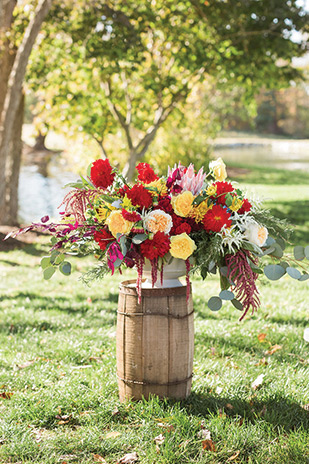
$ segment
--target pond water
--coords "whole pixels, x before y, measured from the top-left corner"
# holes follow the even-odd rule
[[[63,187],[66,183],[75,181],[79,176],[70,172],[66,172],[63,166],[56,161],[52,161],[48,168],[48,177],[42,175],[36,165],[27,165],[22,167],[20,178],[19,197],[20,204],[19,213],[20,221],[25,224],[37,221],[43,216],[47,214],[51,217],[57,217],[59,212],[58,207],[69,188],[65,189]],[[218,143],[214,152],[215,156],[221,156],[227,164],[230,162],[244,164],[248,166],[253,165],[259,165],[285,169],[298,170],[307,171],[309,176],[309,141],[295,141],[277,140],[274,142],[258,144],[256,143],[248,144],[238,143],[236,138],[232,143]]]

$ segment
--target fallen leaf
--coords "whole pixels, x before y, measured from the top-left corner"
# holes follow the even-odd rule
[[[269,350],[264,353],[267,355],[271,355],[277,351],[283,348],[282,347],[281,345],[276,345],[278,344],[275,345],[271,347],[270,348]]]
[[[260,386],[262,385],[265,374],[260,374],[251,385],[251,388],[255,390]]]
[[[100,455],[98,454],[93,454],[93,457],[95,461],[103,464],[107,464],[106,460]]]
[[[120,412],[118,408],[117,409],[117,405],[112,412],[112,416],[114,417],[115,416],[120,415]]]
[[[211,347],[210,349],[211,355],[215,356],[216,353],[215,348]]]
[[[205,440],[209,440],[211,439],[211,435],[210,431],[206,429],[203,429],[199,431],[197,435],[198,435],[198,437]]]
[[[230,410],[234,409],[234,406],[229,403],[228,402],[225,406],[225,408],[230,409]]]
[[[130,464],[134,463],[138,461],[138,456],[136,452],[132,452],[134,453],[129,453],[124,456],[119,460],[117,464]]]
[[[103,362],[102,358],[96,356],[92,356],[88,359],[91,361],[95,361],[99,363],[103,363]]]
[[[223,390],[223,388],[219,386],[217,386],[215,391],[217,395],[218,394],[219,396],[219,393],[220,395]]]
[[[268,365],[268,362],[264,356],[259,362],[255,364],[255,366],[266,365],[264,366]]]
[[[309,403],[307,404],[300,406],[307,411],[309,411]]]
[[[239,456],[240,452],[241,451],[238,451],[234,453],[231,457],[227,459],[227,462],[230,462],[234,460]]]
[[[157,445],[159,445],[163,444],[163,443],[165,440],[165,438],[163,434],[162,434],[158,435],[158,436],[154,438],[154,442],[155,441]]]
[[[174,430],[174,426],[169,424],[165,424],[160,422],[161,423],[156,424],[160,427],[165,428],[167,432],[170,432]]]
[[[23,364],[18,365],[16,366],[20,369],[26,368],[32,365],[35,361],[36,360],[31,360],[27,361]]]
[[[244,419],[245,418],[241,418],[239,421],[238,425],[241,426],[243,425]]]
[[[266,333],[260,333],[257,337],[260,343],[261,341],[261,343],[264,342],[267,335]]]
[[[87,300],[86,298],[87,303],[90,303],[88,304],[92,303],[92,301],[91,297],[87,297]]]
[[[202,441],[203,450],[205,451],[209,451],[214,452],[216,451],[216,449],[215,445],[211,439],[207,439]]]
[[[0,398],[6,399],[10,399],[14,394],[13,392],[1,392],[0,394]]]
[[[115,438],[121,435],[121,433],[116,431],[112,431],[114,432],[110,432],[105,435],[106,440],[107,439],[110,438]]]

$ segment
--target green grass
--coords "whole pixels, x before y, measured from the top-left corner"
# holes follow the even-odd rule
[[[74,274],[68,278],[58,275],[45,283],[38,266],[46,246],[38,244],[18,251],[0,252],[0,462],[45,464],[68,463],[93,464],[97,462],[117,463],[124,454],[137,452],[141,464],[211,463],[292,464],[309,463],[309,419],[308,346],[303,339],[303,331],[308,324],[309,282],[301,283],[286,277],[275,283],[262,279],[260,287],[262,305],[256,314],[238,323],[239,312],[227,304],[216,314],[207,309],[207,299],[219,291],[217,278],[193,281],[195,316],[195,350],[193,383],[191,396],[185,401],[161,400],[155,397],[147,401],[120,403],[118,399],[115,350],[116,313],[119,281],[134,277],[134,273],[108,278],[87,288],[78,280],[79,272],[91,267],[91,258],[73,260]],[[279,209],[285,201],[298,203],[294,185],[283,197],[280,185],[274,182],[264,187],[273,193],[278,192],[274,206]],[[203,427],[209,430],[215,451],[203,450]],[[265,376],[259,388],[253,390],[252,383],[261,373]],[[288,215],[295,214],[297,226],[303,227],[294,205]],[[164,442],[157,446],[155,437],[164,435]],[[4,392],[14,394],[9,398],[1,398]],[[308,241],[308,229],[304,228],[304,240]],[[272,354],[268,354],[275,345],[281,346]],[[266,334],[264,341],[259,341],[258,334]]]

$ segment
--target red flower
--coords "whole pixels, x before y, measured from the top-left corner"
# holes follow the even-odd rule
[[[100,159],[92,162],[91,172],[90,176],[93,183],[97,188],[101,188],[105,189],[110,186],[113,182],[115,175],[112,171],[113,168],[110,164],[108,159],[104,160]]]
[[[127,210],[123,209],[122,210],[122,215],[125,220],[132,222],[138,222],[141,218],[140,214],[134,211],[132,212],[128,212]]]
[[[231,216],[222,206],[218,205],[214,205],[211,209],[207,211],[204,217],[203,222],[205,230],[213,232],[219,232],[225,224],[228,227],[232,225]]]
[[[216,193],[216,199],[219,204],[225,205],[226,195],[224,194],[234,191],[234,188],[231,183],[227,182],[223,182],[218,181],[213,184],[216,185],[217,188]]]
[[[134,206],[146,207],[144,208],[148,209],[152,204],[152,197],[149,191],[146,189],[140,184],[135,184],[131,189],[126,192],[128,197],[131,201]]]
[[[165,197],[160,198],[158,202],[158,205],[153,208],[156,209],[160,209],[169,214],[173,213],[173,208],[171,204],[171,200],[169,196],[165,196]]]
[[[170,232],[170,235],[177,235],[176,229],[183,223],[184,220],[185,219],[177,215],[173,212],[171,212],[172,219],[173,225]]]
[[[162,232],[158,232],[154,235],[152,240],[148,239],[141,243],[140,247],[142,255],[150,260],[157,259],[158,257],[162,257],[169,251],[170,247],[170,242],[168,236]]]
[[[189,235],[192,229],[190,225],[188,223],[184,222],[181,225],[176,228],[176,232],[175,235],[179,235],[183,233],[187,233]]]
[[[99,230],[101,231],[96,231],[94,234],[94,239],[98,244],[101,250],[104,252],[107,246],[110,242],[115,240],[115,239],[109,232],[104,229]]]
[[[238,210],[238,214],[244,214],[245,212],[249,212],[251,210],[252,204],[248,201],[250,200],[245,199],[244,198],[242,207]]]
[[[155,174],[155,172],[154,171],[148,163],[140,163],[135,167],[138,171],[138,180],[145,183],[146,184],[148,184],[160,178]]]

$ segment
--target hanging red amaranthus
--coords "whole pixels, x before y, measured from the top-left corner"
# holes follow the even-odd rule
[[[62,202],[58,208],[64,207],[64,211],[66,215],[71,215],[80,223],[84,223],[86,220],[85,213],[89,204],[91,200],[96,194],[96,190],[87,190],[75,189],[68,192],[65,196]]]
[[[259,275],[253,271],[249,263],[249,259],[255,265],[259,264],[257,258],[254,258],[248,250],[242,250],[233,255],[229,255],[225,258],[228,269],[227,274],[228,279],[234,284],[232,289],[235,294],[235,296],[243,305],[244,312],[240,319],[241,321],[251,307],[252,309],[252,313],[259,307],[260,303],[258,290],[255,282]]]

